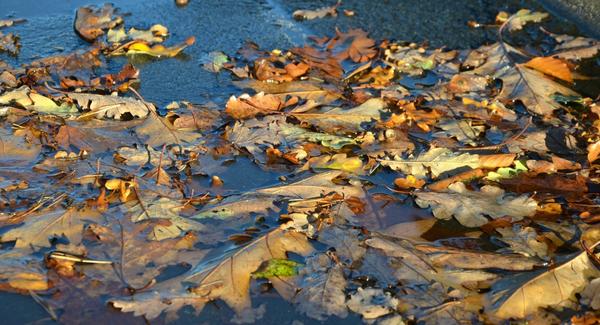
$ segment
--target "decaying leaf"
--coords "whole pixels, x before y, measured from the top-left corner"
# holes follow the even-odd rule
[[[380,120],[382,115],[385,111],[386,106],[383,100],[379,98],[372,98],[354,108],[346,109],[339,107],[334,108],[317,113],[301,113],[292,115],[302,122],[312,125],[325,132],[336,134],[342,134],[350,132],[356,132],[363,131],[368,128],[368,125]]]
[[[337,16],[337,8],[341,2],[339,2],[335,5],[321,8],[314,10],[298,10],[294,11],[292,15],[294,19],[301,20],[311,20],[321,18],[328,16],[332,16],[333,17]]]
[[[260,114],[264,115],[278,112],[283,106],[283,104],[279,98],[273,95],[266,95],[262,92],[261,92],[251,97],[247,94],[244,94],[238,97],[232,96],[228,101],[226,105],[225,112],[234,119],[247,119],[252,118]]]
[[[600,272],[586,251],[571,256],[554,268],[541,270],[536,272],[521,274],[506,278],[496,283],[489,294],[490,302],[489,310],[498,317],[503,318],[515,317],[522,318],[535,312],[538,308],[551,307],[570,307],[576,301],[575,294],[584,290],[585,286],[589,284],[591,278],[600,276]]]
[[[104,34],[106,30],[113,28],[123,22],[122,17],[116,14],[116,9],[110,4],[105,4],[101,9],[94,6],[80,7],[77,11],[75,19],[74,27],[78,34],[84,39],[89,42],[92,42]]]
[[[174,279],[179,283],[179,287],[168,287],[163,290],[155,289],[138,294],[131,299],[116,299],[112,301],[113,305],[125,312],[133,312],[137,315],[145,315],[149,320],[158,317],[163,311],[170,312],[175,312],[184,305],[192,305],[196,308],[201,309],[206,301],[217,299],[221,299],[238,313],[243,313],[251,308],[249,289],[252,275],[263,263],[272,259],[281,259],[286,258],[286,252],[293,252],[303,255],[307,255],[312,251],[312,247],[303,234],[288,232],[280,229],[276,229],[237,251],[232,255],[223,257],[217,264],[199,265],[186,274]]]
[[[484,215],[490,216],[495,219],[506,216],[510,216],[515,220],[519,220],[524,217],[533,215],[537,208],[537,202],[526,195],[517,197],[505,196],[504,191],[497,187],[487,185],[482,187],[479,192],[471,191],[467,190],[463,183],[454,183],[448,187],[449,192],[445,193],[416,193],[416,202],[421,208],[432,207],[432,211],[435,216],[440,219],[449,219],[453,216],[463,225],[469,227],[477,227],[485,224],[489,221]]]
[[[304,277],[301,285],[302,290],[297,295],[294,300],[298,305],[299,310],[312,318],[319,320],[325,320],[328,316],[334,315],[344,319],[347,315],[346,299],[344,292],[346,285],[346,281],[341,266],[332,262],[330,258],[323,254],[319,254],[307,260],[306,266],[299,275]]]
[[[120,119],[128,116],[131,118],[137,117],[141,118],[146,117],[150,112],[148,110],[155,109],[152,104],[143,102],[139,100],[127,97],[110,96],[82,93],[68,93],[67,96],[78,104],[83,111],[90,111],[90,114],[100,119],[105,117],[115,119]]]

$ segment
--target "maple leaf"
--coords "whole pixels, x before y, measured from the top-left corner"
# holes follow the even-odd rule
[[[363,63],[368,61],[373,58],[378,53],[374,48],[376,42],[368,37],[368,33],[360,29],[352,29],[345,33],[336,30],[336,36],[328,45],[329,48],[337,47],[333,50],[338,53],[334,56],[339,60],[343,60],[350,59],[355,62]],[[350,43],[346,48],[341,50],[337,48],[339,43],[343,45],[346,43]]]
[[[503,190],[497,187],[487,185],[482,187],[480,192],[468,191],[463,183],[454,183],[447,188],[451,191],[444,193],[417,193],[415,202],[422,208],[432,207],[432,211],[435,217],[441,219],[449,219],[453,216],[463,225],[469,227],[479,227],[489,222],[485,215],[495,218],[510,216],[515,220],[520,220],[524,217],[533,215],[537,208],[537,202],[525,195],[517,197],[505,196]]]
[[[556,109],[563,107],[560,103],[554,100],[553,95],[557,93],[567,96],[576,96],[576,92],[547,77],[542,73],[527,66],[528,65],[515,64],[509,56],[518,53],[516,54],[523,55],[520,51],[507,44],[499,43],[488,47],[483,50],[489,54],[486,63],[472,71],[466,72],[466,74],[472,74],[500,79],[503,81],[502,91],[497,95],[497,100],[505,100],[509,101],[520,100],[531,112],[542,115],[549,115]]]

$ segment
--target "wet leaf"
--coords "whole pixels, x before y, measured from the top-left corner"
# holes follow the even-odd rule
[[[228,101],[226,105],[225,112],[234,119],[247,119],[252,118],[260,114],[261,115],[272,114],[278,112],[283,106],[283,104],[279,98],[273,95],[266,95],[261,92],[251,97],[247,94],[244,94],[238,97],[232,96]]]
[[[301,113],[292,115],[302,122],[312,125],[325,132],[336,134],[341,134],[349,132],[356,132],[363,131],[368,128],[368,125],[380,120],[382,115],[385,111],[386,106],[382,99],[378,98],[372,98],[360,105],[349,109],[338,107],[327,110],[317,113]]]
[[[489,311],[501,318],[517,317],[522,318],[536,312],[538,308],[551,307],[565,307],[572,306],[575,301],[575,294],[581,292],[589,282],[591,278],[600,276],[600,273],[586,251],[571,256],[552,269],[543,270],[535,272],[516,275],[495,283],[489,295],[490,301]]]
[[[265,267],[260,269],[252,274],[254,278],[261,278],[284,277],[290,277],[298,275],[298,269],[303,265],[299,263],[291,260],[285,259],[270,259]]]
[[[127,97],[111,96],[81,93],[68,93],[67,96],[78,104],[83,111],[92,111],[83,115],[86,116],[91,115],[101,119],[105,117],[115,119],[121,119],[127,116],[131,118],[137,117],[141,118],[146,117],[151,109],[155,109],[152,104],[143,102],[139,100]]]
[[[467,190],[463,183],[455,183],[449,186],[449,192],[445,193],[416,193],[416,203],[423,208],[432,207],[432,211],[435,217],[441,219],[449,219],[453,216],[463,225],[469,227],[480,227],[488,222],[486,215],[495,219],[506,216],[510,216],[515,220],[520,220],[524,217],[533,215],[537,208],[537,202],[526,195],[515,197],[505,195],[503,190],[497,187],[491,186],[483,186],[479,192],[471,191]]]
[[[333,17],[337,16],[337,8],[340,4],[339,2],[335,5],[321,8],[313,10],[298,10],[294,11],[292,15],[294,19],[299,20],[310,20],[322,18],[329,16]]]
[[[334,315],[344,319],[347,315],[346,299],[344,292],[347,283],[341,266],[332,262],[325,254],[319,254],[308,259],[305,268],[299,273],[303,278],[301,285],[302,289],[293,300],[298,303],[298,309],[310,317],[319,320],[325,320],[328,316]]]
[[[77,33],[84,39],[89,42],[92,42],[104,34],[106,30],[113,28],[123,22],[122,16],[117,15],[117,11],[112,4],[105,4],[101,9],[93,6],[80,7],[77,11],[75,19],[74,27]]]
[[[164,290],[152,290],[135,295],[132,299],[115,299],[111,301],[113,305],[125,312],[133,312],[138,315],[145,315],[149,320],[158,317],[163,311],[175,312],[184,305],[191,305],[198,309],[202,309],[206,301],[216,299],[222,299],[237,313],[247,312],[251,307],[249,290],[252,273],[258,269],[262,263],[272,259],[284,259],[288,251],[303,255],[309,254],[312,250],[311,246],[302,234],[276,229],[251,243],[229,256],[225,256],[214,265],[199,265],[186,274],[169,281],[179,283],[179,288],[175,285]]]
[[[170,47],[166,47],[160,44],[151,45],[146,42],[142,41],[135,41],[129,44],[125,47],[112,52],[111,55],[146,55],[156,57],[175,57],[185,49],[195,43],[195,38],[192,36],[187,38],[184,42]]]

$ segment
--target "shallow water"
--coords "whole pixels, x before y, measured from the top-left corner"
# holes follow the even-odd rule
[[[536,1],[505,1],[481,0],[475,1],[431,0],[378,1],[344,0],[344,7],[356,11],[356,17],[337,17],[299,23],[290,18],[294,9],[322,7],[323,2],[302,0],[267,0],[253,1],[191,0],[188,6],[179,9],[172,0],[116,0],[114,4],[131,15],[125,17],[126,27],[146,28],[157,22],[168,27],[171,35],[166,44],[178,43],[193,34],[198,41],[181,56],[173,59],[139,61],[135,62],[140,71],[140,93],[148,100],[163,106],[174,100],[185,100],[202,104],[214,103],[220,108],[231,95],[241,93],[231,82],[229,76],[212,74],[201,67],[201,58],[212,51],[222,51],[231,55],[247,40],[252,40],[265,49],[284,48],[303,43],[307,36],[332,34],[335,29],[362,28],[370,32],[372,37],[423,42],[427,39],[432,47],[447,46],[453,48],[473,47],[495,40],[495,31],[469,28],[465,23],[470,20],[491,22],[498,11],[503,10],[511,12],[523,7],[537,9],[543,7]],[[0,19],[10,16],[29,20],[5,31],[17,33],[21,37],[22,51],[16,58],[0,54],[0,59],[17,66],[38,58],[87,48],[89,44],[79,38],[73,31],[74,12],[78,6],[90,3],[100,4],[104,1],[78,0],[0,0]],[[275,183],[284,172],[265,172],[243,157],[220,176],[225,182],[224,191],[244,191]],[[51,322],[46,312],[29,297],[12,294],[0,293],[0,313],[3,324],[43,323]],[[253,300],[256,306],[265,303],[267,310],[261,324],[290,324],[294,320],[310,323],[314,322],[297,313],[292,306],[279,299],[275,293],[266,293]],[[368,224],[369,229],[385,228],[396,223],[423,218],[425,213],[404,206],[400,203],[393,203],[380,210],[377,222]],[[208,305],[199,317],[185,309],[177,323],[229,323],[232,312],[223,304],[218,302]],[[554,16],[553,23],[560,32],[577,33],[577,26]],[[128,58],[116,58],[109,61],[108,70],[117,71]],[[343,320],[330,319],[326,323],[355,323],[360,321],[355,315]],[[199,178],[198,189],[210,186],[208,178]],[[141,319],[133,319],[125,315],[120,321],[144,323]],[[259,292],[260,288],[253,288],[253,292]]]

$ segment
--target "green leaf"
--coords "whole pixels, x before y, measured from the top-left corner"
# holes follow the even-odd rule
[[[528,169],[521,161],[517,160],[514,163],[514,167],[506,167],[498,168],[498,170],[494,172],[489,172],[485,179],[496,182],[502,179],[511,178],[523,172],[529,171]]]
[[[252,273],[254,278],[261,278],[284,277],[289,277],[297,275],[299,268],[303,266],[303,264],[291,260],[283,259],[270,259],[268,263],[256,272]]]

